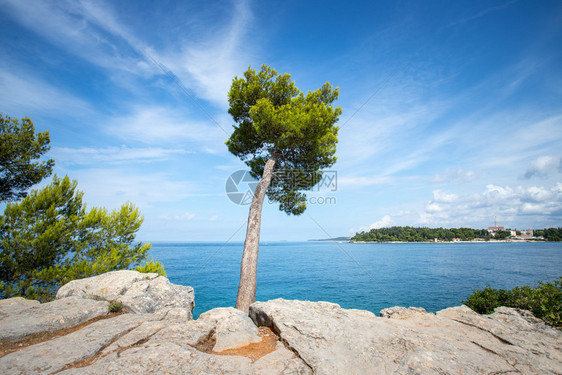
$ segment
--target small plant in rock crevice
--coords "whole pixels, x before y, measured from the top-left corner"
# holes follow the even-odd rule
[[[113,300],[115,301],[110,301],[109,308],[109,312],[112,313],[119,313],[124,312],[124,307],[122,302],[117,300]]]

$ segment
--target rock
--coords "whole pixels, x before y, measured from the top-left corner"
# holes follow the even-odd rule
[[[205,353],[189,344],[195,320],[187,324],[182,324],[165,321],[151,321],[144,323],[125,334],[100,351],[100,357],[85,367],[73,368],[66,369],[58,374],[64,375],[101,374],[145,374],[149,373],[182,374],[269,374],[273,375],[310,374],[310,369],[298,358],[280,343],[275,351],[259,359],[253,363],[249,358],[235,355],[220,355]],[[209,314],[216,316],[220,314],[232,318],[233,314],[228,314],[229,307],[226,314],[220,311]],[[208,318],[205,324],[211,330],[216,329],[209,324],[212,319]],[[155,314],[149,314],[147,318]]]
[[[121,352],[114,352],[99,359],[91,365],[86,367],[69,369],[58,374],[63,375],[80,375],[89,374],[93,375],[122,374],[141,375],[152,374],[253,374],[250,360],[244,357],[222,356],[203,353],[189,346],[179,345],[164,338],[159,337],[151,339],[149,343],[138,345]]]
[[[311,368],[307,365],[291,351],[286,348],[283,344],[279,342],[275,351],[259,359],[255,362],[253,370],[257,374],[313,374]]]
[[[72,297],[41,304],[36,301],[25,300],[19,297],[0,301],[0,340],[17,340],[32,334],[46,331],[52,332],[78,325],[88,320],[108,313],[108,302],[104,301],[85,300],[78,297]]]
[[[21,297],[14,297],[12,298],[0,300],[0,319],[8,315],[18,313],[26,309],[37,306],[41,303],[39,301],[31,300],[26,299]]]
[[[424,308],[414,307],[404,308],[406,307],[397,306],[395,307],[387,308],[380,311],[380,317],[398,319],[407,319],[414,316],[427,313]]]
[[[127,310],[136,313],[153,313],[159,310],[170,308],[182,308],[188,310],[188,319],[192,319],[192,311],[194,304],[194,292],[192,287],[171,284],[168,279],[155,273],[142,273],[130,270],[120,270],[88,278],[71,281],[59,289],[56,298],[59,299],[71,296],[86,298],[121,301]]]
[[[159,320],[164,320],[181,322],[186,323],[192,318],[192,313],[184,308],[169,308],[160,310],[154,313],[154,319]]]
[[[107,345],[117,336],[140,325],[142,321],[142,316],[133,314],[125,314],[112,319],[106,319],[93,323],[82,329],[59,338],[30,346],[0,358],[0,369],[2,373],[7,374],[11,373],[16,374],[49,374],[62,369],[66,366],[94,355]]]
[[[421,308],[394,307],[382,310],[379,318],[369,311],[343,309],[335,303],[278,300],[252,303],[249,316],[233,308],[217,308],[202,314],[198,320],[191,320],[191,301],[181,291],[192,297],[192,289],[177,288],[165,278],[155,275],[127,271],[103,275],[69,284],[60,290],[57,300],[44,304],[19,298],[0,301],[0,374],[145,374],[149,373],[262,374],[444,374],[486,374],[495,373],[562,374],[562,331],[550,327],[527,311],[502,307],[489,316],[479,315],[465,306],[449,308],[432,314]],[[119,299],[133,312],[116,316],[107,314],[109,302],[90,298]],[[32,335],[20,341],[8,341],[44,331],[58,331],[56,335]],[[268,326],[275,334],[265,328],[257,326]],[[175,290],[179,296],[170,296]]]
[[[189,335],[187,341],[190,345],[195,345],[203,338],[207,336],[216,342],[212,347],[212,351],[219,352],[261,341],[261,339],[258,335],[258,328],[245,313],[232,307],[226,308],[216,308],[201,314],[197,320],[188,323],[188,327]]]
[[[256,302],[250,306],[250,316],[256,324],[269,326],[280,336],[281,340],[318,374],[413,373],[435,374],[452,373],[475,374],[504,373],[549,373],[554,374],[562,372],[562,333],[532,319],[525,313],[515,309],[503,308],[488,317],[479,315],[466,307],[447,309],[433,315],[420,310],[400,308],[391,309],[386,312],[392,319],[374,317],[343,309],[335,304],[320,302],[288,301],[279,299],[267,302]]]

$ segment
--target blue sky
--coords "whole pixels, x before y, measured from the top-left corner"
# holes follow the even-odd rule
[[[225,142],[234,124],[227,112],[227,92],[234,76],[265,63],[282,73],[290,73],[301,91],[315,90],[327,81],[340,88],[339,106],[344,109],[339,124],[338,162],[331,169],[337,172],[337,190],[325,187],[312,192],[307,212],[298,217],[284,215],[274,204],[265,204],[262,219],[262,240],[301,240],[350,235],[369,228],[397,225],[485,228],[497,217],[500,225],[520,229],[562,225],[562,5],[557,1],[371,1],[343,2],[295,1],[273,2],[243,1],[74,1],[2,0],[0,11],[0,94],[3,113],[16,117],[30,117],[38,130],[49,130],[56,174],[77,179],[88,206],[116,208],[128,200],[138,205],[146,219],[137,238],[150,241],[210,241],[243,240],[249,207],[233,204],[224,192],[228,175],[246,166],[226,150]],[[182,83],[182,89],[156,65],[160,62]]]

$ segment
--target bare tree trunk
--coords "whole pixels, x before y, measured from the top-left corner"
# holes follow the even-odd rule
[[[240,278],[237,299],[235,307],[249,314],[249,306],[255,301],[257,281],[257,267],[261,221],[261,215],[264,199],[268,188],[271,182],[274,166],[278,156],[273,156],[266,162],[262,178],[259,182],[253,197],[249,212],[247,230],[242,259],[241,263]]]

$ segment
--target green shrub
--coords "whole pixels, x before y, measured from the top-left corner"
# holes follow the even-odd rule
[[[493,312],[495,308],[501,306],[512,307],[529,310],[537,317],[554,326],[562,329],[562,276],[559,280],[549,283],[539,282],[537,287],[533,288],[528,286],[517,287],[510,291],[499,289],[493,289],[488,286],[481,290],[475,290],[463,303],[475,311],[482,314],[488,314]]]
[[[141,224],[143,219],[138,209],[132,203],[126,203],[119,209],[110,212],[103,208],[93,208],[88,210],[83,200],[83,193],[77,189],[77,182],[66,177],[61,179],[55,176],[52,183],[38,190],[31,191],[21,202],[8,202],[0,218],[0,298],[20,296],[45,302],[53,299],[59,287],[75,279],[85,278],[115,270],[130,269],[140,265],[146,260],[151,244],[134,241]]]
[[[123,307],[124,307],[122,302],[117,300],[113,300],[115,301],[111,301],[109,305],[109,312],[112,313],[119,313],[123,311]]]
[[[154,259],[150,259],[152,260],[147,261],[144,265],[138,266],[135,270],[142,273],[157,273],[162,276],[166,277],[166,275],[163,264],[160,262],[154,260]]]

